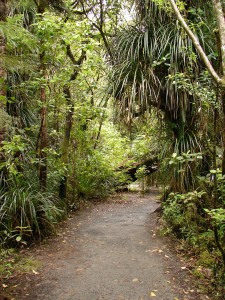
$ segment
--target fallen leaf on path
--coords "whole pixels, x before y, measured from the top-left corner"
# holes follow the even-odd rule
[[[140,280],[137,278],[135,278],[131,281],[134,282],[138,282]]]
[[[152,297],[156,297],[156,296],[155,292],[150,292],[150,296]]]
[[[76,269],[76,273],[77,272],[83,271],[83,268],[78,268],[80,269]]]
[[[36,275],[40,274],[36,271],[34,270],[33,270],[31,271]]]

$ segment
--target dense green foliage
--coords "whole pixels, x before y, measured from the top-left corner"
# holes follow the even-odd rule
[[[115,15],[107,15],[109,7],[114,9],[114,13],[121,8],[117,1],[104,5],[100,13],[99,8],[86,3],[84,8],[81,3],[76,4],[71,1],[6,1],[6,15],[0,25],[4,55],[1,59],[1,101],[0,112],[1,116],[0,181],[1,195],[0,224],[1,240],[5,243],[23,243],[32,238],[40,237],[53,230],[57,222],[65,217],[68,209],[79,206],[79,197],[91,198],[107,196],[117,185],[126,180],[125,175],[115,171],[127,155],[129,147],[128,139],[120,134],[113,125],[111,109],[107,104],[111,98],[107,93],[107,72],[105,52],[102,48],[103,44],[107,48],[107,32],[115,32],[118,23],[114,22]]]
[[[16,1],[0,1],[0,164],[0,240],[5,244],[21,245],[54,231],[56,224],[66,216],[69,209],[80,207],[80,199],[102,198],[129,182],[132,178],[127,170],[131,170],[139,161],[143,162],[136,171],[136,178],[141,179],[158,169],[151,180],[164,187],[163,213],[169,229],[193,247],[214,258],[214,275],[224,283],[223,273],[225,266],[225,178],[225,133],[225,92],[224,83],[217,82],[209,70],[191,37],[178,22],[170,1],[161,0],[129,1],[81,1],[64,0]],[[203,50],[219,77],[223,78],[225,70],[223,59],[223,40],[214,1],[177,1],[180,12],[202,46]],[[152,169],[143,163],[152,159]]]
[[[203,252],[214,258],[214,272],[216,289],[220,285],[222,280],[224,286],[225,253],[224,234],[224,153],[224,83],[220,84],[215,80],[201,56],[193,40],[178,22],[169,1],[147,1],[136,1],[137,13],[135,17],[135,22],[121,29],[115,37],[114,58],[115,62],[112,71],[112,87],[117,103],[117,109],[121,120],[134,132],[138,118],[146,116],[149,112],[156,115],[160,126],[160,130],[155,130],[160,169],[156,180],[165,187],[163,210],[163,215],[171,231],[195,248],[199,255]],[[213,1],[200,1],[196,2],[177,1],[179,9],[190,28],[202,46],[204,53],[210,60],[212,68],[218,71],[219,76],[224,73],[222,58],[223,37],[222,33],[225,27],[223,22],[223,30],[218,26],[217,19],[219,13]],[[219,297],[223,291],[220,287]]]

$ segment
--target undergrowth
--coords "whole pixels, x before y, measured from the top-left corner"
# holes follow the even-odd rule
[[[26,256],[20,254],[16,249],[12,249],[10,248],[8,249],[0,249],[0,293],[1,295],[1,290],[4,294],[6,294],[10,293],[15,291],[12,291],[17,288],[17,283],[15,286],[11,286],[10,282],[12,281],[15,276],[17,276],[17,277],[21,275],[23,276],[27,274],[37,274],[37,273],[41,266],[40,262],[34,258],[30,256],[28,257],[24,257]]]
[[[224,299],[225,291],[225,271],[222,255],[215,237],[215,226],[218,233],[219,243],[225,250],[224,225],[223,221],[219,223],[215,224],[215,218],[211,215],[216,213],[208,209],[208,198],[206,193],[194,191],[185,194],[171,193],[168,198],[163,204],[163,218],[164,222],[163,229],[163,234],[173,234],[178,240],[183,241],[180,249],[185,252],[187,256],[192,258],[191,268],[193,274],[199,282],[199,288],[202,290],[211,294],[212,299]],[[221,220],[222,217],[217,217]]]
[[[30,186],[26,187],[23,187],[11,189],[4,192],[0,195],[0,240],[2,246],[21,246],[22,244],[26,244],[32,240],[39,239],[55,231],[56,224],[64,218],[66,214],[65,206],[63,204],[57,197],[50,193],[44,192],[40,192]]]

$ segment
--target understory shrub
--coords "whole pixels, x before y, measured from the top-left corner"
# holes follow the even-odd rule
[[[75,192],[78,197],[83,197],[87,199],[98,198],[103,198],[107,196],[114,191],[114,189],[122,184],[127,181],[126,175],[124,175],[122,171],[115,172],[114,166],[111,163],[107,158],[103,158],[100,153],[95,153],[90,156],[86,160],[81,158],[77,158],[75,168],[75,174],[73,178],[71,178],[71,187],[75,187],[76,191]]]
[[[195,192],[190,192],[186,194],[170,193],[167,200],[163,205],[163,214],[164,218],[171,229],[177,236],[177,237],[182,238],[186,240],[191,244],[196,244],[196,234],[200,233],[202,229],[202,225],[205,221],[203,218],[204,214],[203,205],[205,192],[201,192],[193,191]]]
[[[63,204],[55,195],[37,191],[30,186],[28,187],[23,187],[11,189],[1,194],[0,199],[0,237],[2,244],[11,245],[17,245],[38,238],[38,239],[54,231],[57,223],[65,217],[66,211]]]
[[[211,286],[208,292],[213,294],[217,290],[217,295],[214,299],[224,299],[219,296],[224,295],[225,287],[225,266],[224,262],[225,236],[225,209],[220,207],[221,208],[209,209],[213,206],[209,202],[209,195],[205,192],[199,192],[195,191],[184,194],[170,193],[167,199],[163,204],[163,218],[166,222],[166,232],[171,232],[175,234],[177,238],[185,240],[185,249],[188,249],[195,253],[195,257],[196,261],[195,266],[195,271],[193,274],[199,278],[203,278],[211,283]]]

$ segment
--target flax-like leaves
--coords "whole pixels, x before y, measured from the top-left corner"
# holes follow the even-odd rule
[[[204,68],[200,58],[196,52],[190,39],[175,20],[171,12],[161,9],[150,1],[145,16],[141,16],[136,25],[128,27],[120,32],[114,42],[114,53],[115,61],[111,81],[120,117],[124,119],[126,124],[130,125],[132,119],[144,113],[152,107],[156,108],[164,113],[164,119],[172,133],[172,139],[169,148],[178,153],[189,152],[197,152],[201,150],[201,145],[200,140],[197,136],[200,124],[200,112],[201,100],[197,94],[194,87],[198,83],[200,75]],[[204,41],[200,41],[209,54],[210,46]],[[196,31],[201,32],[202,28],[207,31],[207,26],[196,26]],[[181,180],[188,182],[189,175]],[[204,38],[205,34],[198,34],[200,38]]]

